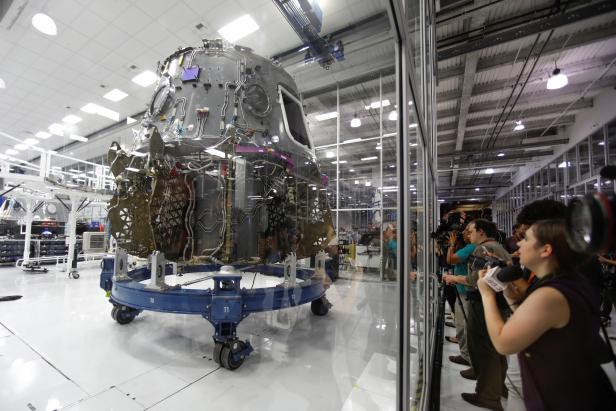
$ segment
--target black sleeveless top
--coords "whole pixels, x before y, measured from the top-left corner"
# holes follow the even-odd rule
[[[600,322],[599,311],[600,297],[584,278],[574,275],[561,275],[542,280],[537,287],[553,287],[562,293],[567,300],[570,310],[570,320],[564,328],[549,330],[530,346],[518,354],[523,384],[524,401],[528,411],[543,410],[616,410],[616,398],[608,378],[599,364],[610,361],[610,355],[606,345],[599,335]]]

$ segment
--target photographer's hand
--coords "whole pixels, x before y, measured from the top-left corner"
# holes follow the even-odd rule
[[[455,246],[457,242],[457,236],[455,232],[451,232],[449,235],[449,246],[455,247]]]
[[[491,295],[493,296],[495,295],[495,291],[490,287],[484,279],[485,276],[488,270],[479,270],[479,279],[477,283],[477,286],[483,298]]]

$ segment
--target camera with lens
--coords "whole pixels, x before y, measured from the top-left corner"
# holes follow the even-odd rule
[[[616,195],[611,189],[610,192],[597,192],[587,194],[583,197],[573,199],[567,208],[566,219],[566,225],[567,237],[569,244],[574,251],[588,255],[616,250]],[[601,169],[600,174],[602,178],[616,180],[616,166],[606,166]]]
[[[507,262],[499,259],[495,257],[487,255],[483,256],[476,256],[472,255],[468,257],[469,271],[476,271],[488,268],[498,267],[502,268],[507,266]]]
[[[431,238],[435,239],[439,245],[444,246],[448,243],[450,232],[456,232],[460,236],[465,227],[465,224],[463,216],[461,212],[453,212],[448,214],[446,219],[441,220],[441,222],[435,231],[431,234]]]

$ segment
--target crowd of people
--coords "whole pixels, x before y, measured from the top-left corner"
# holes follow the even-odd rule
[[[564,204],[551,200],[541,200],[527,205],[519,212],[512,237],[499,241],[497,225],[485,219],[476,219],[464,225],[461,230],[449,233],[445,262],[453,269],[442,277],[454,297],[451,302],[454,321],[447,324],[456,328],[456,337],[447,337],[448,342],[459,344],[460,354],[448,357],[450,361],[467,366],[460,374],[464,378],[476,381],[475,392],[461,394],[465,401],[476,406],[493,410],[616,410],[616,394],[601,365],[616,360],[609,344],[601,337],[600,326],[608,323],[612,305],[616,303],[616,255],[584,256],[571,249],[567,241],[564,220],[566,209]],[[503,292],[495,292],[486,279],[486,261],[497,261],[500,266],[519,266],[522,277],[507,283]]]

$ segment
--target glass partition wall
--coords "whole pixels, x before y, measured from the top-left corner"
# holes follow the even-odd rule
[[[538,199],[548,198],[569,203],[572,199],[596,191],[614,190],[613,181],[600,178],[600,169],[607,165],[616,165],[616,120],[612,120],[570,148],[563,154],[556,157],[523,182],[515,186],[503,196],[497,199],[493,205],[494,214],[498,224],[510,230],[518,212],[525,204]]]

